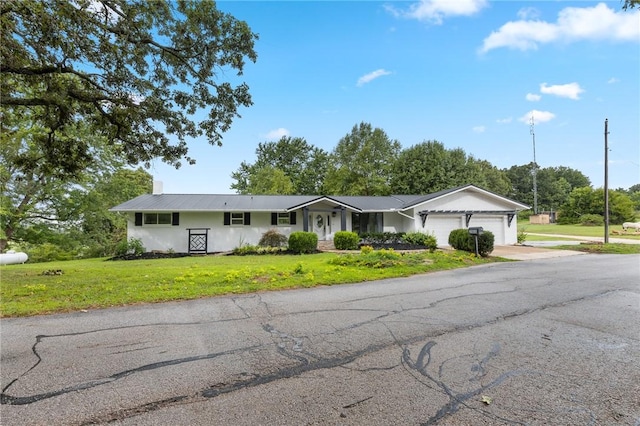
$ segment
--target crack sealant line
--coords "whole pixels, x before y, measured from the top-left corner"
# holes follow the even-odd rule
[[[37,395],[22,397],[14,397],[4,393],[17,379],[13,381],[3,390],[0,400],[1,404],[12,404],[21,405],[28,404],[69,392],[94,387],[134,373],[182,363],[214,358],[220,356],[260,348],[263,344],[219,353],[174,360],[151,364],[115,374],[101,381],[90,382],[61,390]],[[552,304],[544,305],[535,309],[496,318],[492,320],[465,326],[461,325],[451,330],[443,330],[432,336],[418,336],[404,341],[404,345],[423,340],[427,337],[434,337],[453,332],[465,331],[494,324],[501,320],[514,318],[550,308],[562,306],[607,295],[619,290],[609,290],[604,292],[585,296],[575,299]],[[287,370],[288,374],[273,374],[266,376],[260,376],[252,386],[270,382],[264,378],[269,376],[273,380],[292,377],[297,370],[299,375],[311,369],[330,368],[351,362],[362,354],[367,354],[379,350],[385,349],[389,346],[388,342],[366,348],[346,357],[339,358],[337,364],[334,359],[330,362],[309,363],[306,368],[299,368]],[[203,397],[212,397],[237,390],[237,386],[223,391]],[[394,340],[392,344],[396,345],[398,341]]]

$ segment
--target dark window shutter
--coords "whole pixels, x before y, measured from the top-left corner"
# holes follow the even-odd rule
[[[278,214],[276,213],[271,213],[271,225],[273,226],[277,225]]]
[[[231,221],[231,216],[230,212],[224,212],[224,225],[230,225]]]
[[[296,212],[294,211],[292,212],[290,212],[290,225],[296,225]]]
[[[250,219],[250,212],[245,212],[244,215],[244,225],[250,225],[251,220]]]
[[[179,224],[179,212],[173,212],[172,215],[172,226],[178,226]]]
[[[143,214],[140,212],[136,212],[135,215],[135,226],[142,226],[143,218]]]

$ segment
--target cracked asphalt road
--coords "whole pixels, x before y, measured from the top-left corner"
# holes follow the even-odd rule
[[[115,424],[126,425],[209,425],[213,424],[456,425],[640,425],[640,256],[584,255],[522,262],[490,264],[466,269],[359,284],[208,299],[1,321],[1,425]]]

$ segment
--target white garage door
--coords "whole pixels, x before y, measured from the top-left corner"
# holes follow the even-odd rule
[[[504,245],[507,243],[505,241],[503,216],[497,217],[485,217],[478,215],[473,215],[469,224],[470,227],[482,226],[484,230],[492,232],[494,235],[494,245]]]
[[[431,214],[427,218],[424,229],[427,232],[436,236],[438,246],[448,246],[448,240],[450,232],[455,229],[464,228],[464,218],[461,219],[459,215],[455,216],[448,216]]]

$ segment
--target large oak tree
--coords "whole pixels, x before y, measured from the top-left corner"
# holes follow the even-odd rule
[[[213,0],[9,0],[0,2],[0,59],[2,114],[30,110],[32,123],[44,131],[32,140],[42,154],[41,163],[60,174],[76,174],[93,161],[93,148],[89,140],[73,131],[80,123],[109,144],[115,154],[134,164],[158,158],[178,168],[184,159],[191,164],[195,161],[188,155],[187,142],[189,138],[205,137],[211,144],[220,145],[222,133],[229,129],[240,107],[252,104],[247,84],[220,80],[228,74],[242,74],[246,59],[256,61],[254,42],[257,38],[246,23],[218,10]],[[202,118],[196,122],[196,113],[202,113]]]

